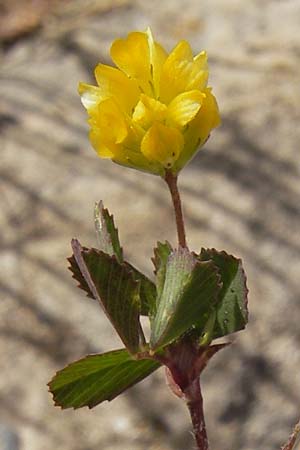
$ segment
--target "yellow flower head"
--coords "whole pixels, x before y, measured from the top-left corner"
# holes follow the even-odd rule
[[[115,162],[129,167],[164,176],[167,169],[177,174],[207,139],[212,129],[219,125],[220,119],[216,100],[207,84],[208,76],[207,56],[204,51],[194,57],[188,41],[180,41],[168,56],[161,45],[154,41],[150,29],[145,32],[131,32],[126,39],[117,39],[111,46],[111,56],[117,67],[100,64],[95,68],[96,87],[80,82],[79,91],[83,104],[89,114],[90,136],[91,143],[101,158],[111,158]]]

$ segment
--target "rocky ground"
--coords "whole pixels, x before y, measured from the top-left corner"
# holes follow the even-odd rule
[[[299,194],[300,91],[299,86],[300,52],[300,4],[298,0],[201,0],[152,0],[104,0],[42,1],[18,1],[2,3],[0,90],[1,94],[1,199],[0,342],[1,364],[0,391],[0,450],[184,450],[193,448],[188,416],[184,406],[169,393],[159,372],[111,403],[106,403],[92,410],[62,411],[54,407],[46,385],[56,370],[87,353],[104,351],[120,345],[109,324],[95,303],[86,299],[76,287],[66,268],[66,257],[70,255],[70,238],[76,236],[86,245],[95,245],[92,216],[93,203],[101,198],[114,213],[128,258],[136,265],[150,273],[153,244],[158,240],[176,240],[168,192],[158,179],[99,160],[88,144],[86,119],[76,91],[78,80],[92,81],[92,70],[98,61],[109,62],[108,51],[112,40],[132,30],[151,26],[156,37],[169,49],[180,39],[187,38],[196,50],[207,49],[210,56],[211,82],[219,102],[223,124],[212,136],[208,144],[180,176],[190,247],[213,246],[242,257],[247,272],[250,292],[250,321],[247,331],[239,334],[234,345],[217,355],[203,377],[203,383],[208,429],[212,449],[237,450],[279,450],[300,414],[300,328],[299,279],[300,271]]]

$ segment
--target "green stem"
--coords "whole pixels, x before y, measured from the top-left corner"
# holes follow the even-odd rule
[[[179,246],[184,247],[182,248],[187,248],[183,215],[181,202],[180,195],[178,190],[177,181],[177,175],[175,175],[170,171],[166,171],[165,180],[169,188],[170,193],[172,198],[173,205],[175,214]]]

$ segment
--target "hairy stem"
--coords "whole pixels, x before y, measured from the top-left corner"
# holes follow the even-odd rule
[[[168,186],[171,195],[175,213],[176,222],[178,238],[178,242],[181,247],[187,248],[184,222],[181,201],[177,184],[177,176],[170,171],[166,171],[165,180]]]
[[[189,410],[193,426],[194,435],[198,450],[208,450],[209,446],[208,441],[204,416],[203,405],[203,399],[202,397],[199,378],[197,377],[189,386],[185,391],[185,396]]]

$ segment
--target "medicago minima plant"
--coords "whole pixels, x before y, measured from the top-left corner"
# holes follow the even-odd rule
[[[186,401],[191,417],[197,449],[208,450],[208,443],[203,410],[200,376],[212,356],[228,345],[228,342],[214,343],[215,339],[225,337],[245,328],[248,319],[246,279],[241,260],[223,251],[204,248],[198,254],[188,249],[181,203],[177,182],[179,173],[205,143],[213,129],[221,123],[216,100],[208,83],[207,53],[203,51],[194,57],[189,43],[181,40],[169,54],[154,40],[150,28],[145,32],[132,32],[124,39],[118,39],[111,45],[111,55],[116,67],[100,64],[95,69],[96,85],[79,83],[79,93],[88,116],[90,142],[99,156],[126,167],[135,169],[161,177],[167,183],[174,208],[178,238],[177,247],[165,242],[156,244],[153,257],[154,281],[125,260],[113,218],[101,202],[96,204],[94,215],[99,248],[86,248],[76,239],[72,240],[73,255],[69,259],[71,274],[86,295],[99,302],[125,347],[102,354],[89,355],[59,371],[48,384],[56,405],[66,408],[94,407],[104,401],[111,400],[164,365],[168,385],[175,394]],[[140,319],[141,315],[148,317],[150,325],[150,339],[147,343]]]

